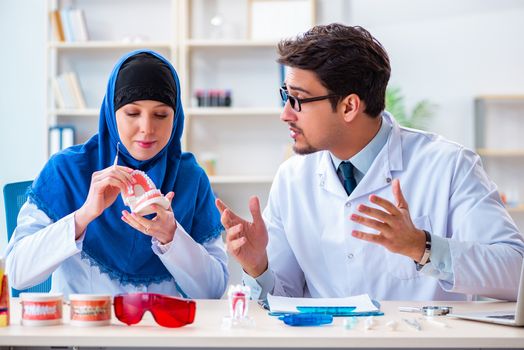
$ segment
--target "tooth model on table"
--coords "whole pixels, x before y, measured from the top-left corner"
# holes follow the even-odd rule
[[[165,198],[145,172],[138,170],[134,170],[131,174],[136,183],[131,186],[128,186],[126,191],[121,193],[125,205],[129,206],[132,212],[142,216],[156,212],[151,207],[151,205],[155,204],[167,209],[170,205],[169,201]]]

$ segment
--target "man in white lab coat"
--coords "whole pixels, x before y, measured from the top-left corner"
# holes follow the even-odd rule
[[[385,91],[390,75],[389,58],[382,45],[363,28],[332,24],[316,27],[294,39],[282,41],[279,45],[279,62],[289,68],[281,94],[285,104],[281,119],[288,124],[297,155],[283,163],[276,174],[265,211],[261,216],[258,198],[253,197],[249,204],[253,222],[240,218],[221,201],[217,201],[227,233],[226,240],[229,252],[239,261],[244,271],[244,282],[252,287],[256,298],[264,298],[268,293],[296,297],[340,297],[367,293],[378,300],[465,300],[473,294],[515,301],[524,251],[523,237],[506,211],[495,186],[487,177],[479,158],[474,152],[434,134],[400,127],[393,117],[385,111]]]

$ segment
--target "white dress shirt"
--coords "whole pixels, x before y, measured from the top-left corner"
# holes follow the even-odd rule
[[[71,293],[86,293],[90,294],[103,293],[116,294],[134,292],[150,292],[181,296],[176,285],[190,298],[221,298],[226,288],[228,279],[227,256],[221,236],[203,244],[196,243],[178,222],[173,241],[165,245],[153,238],[151,248],[174,278],[173,280],[147,285],[135,286],[110,279],[108,275],[100,272],[99,268],[90,264],[81,254],[84,235],[75,241],[75,230],[74,213],[55,222],[28,200],[21,209],[18,218],[18,224],[6,250],[6,269],[12,288],[24,289],[45,281],[52,273],[52,283],[51,292],[60,292],[67,296]]]

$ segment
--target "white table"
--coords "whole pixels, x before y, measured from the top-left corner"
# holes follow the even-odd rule
[[[14,298],[11,302],[11,326],[0,329],[0,347],[72,346],[85,347],[139,347],[148,348],[163,347],[186,348],[347,348],[524,348],[524,328],[503,326],[446,318],[447,328],[422,321],[423,331],[417,331],[400,322],[401,318],[417,318],[422,316],[415,314],[398,312],[398,306],[419,306],[425,304],[420,302],[382,302],[382,308],[386,316],[376,317],[377,325],[371,330],[364,330],[364,319],[360,321],[355,329],[347,330],[342,326],[343,318],[336,318],[333,324],[319,327],[291,327],[270,316],[253,301],[250,305],[250,315],[254,318],[256,325],[253,329],[235,329],[225,330],[221,329],[222,319],[227,313],[227,300],[198,300],[195,322],[187,327],[169,329],[157,326],[148,313],[140,324],[127,326],[114,319],[109,327],[82,328],[71,326],[68,320],[69,308],[64,306],[64,322],[61,326],[41,327],[20,326],[20,306],[18,300]],[[431,305],[452,305],[455,312],[483,309],[514,309],[516,303],[496,303],[492,302],[472,303],[457,303],[435,302]],[[398,320],[399,324],[396,331],[389,331],[385,324],[391,320]]]

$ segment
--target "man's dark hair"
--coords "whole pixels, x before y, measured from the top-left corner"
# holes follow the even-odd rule
[[[373,117],[377,117],[385,108],[385,93],[391,70],[388,56],[382,45],[364,28],[357,26],[353,27],[336,23],[327,25],[319,25],[294,38],[281,40],[278,45],[279,63],[296,68],[313,71],[318,77],[320,81],[327,89],[329,94],[334,94],[338,96],[330,100],[334,111],[339,101],[350,94],[355,93],[365,102],[366,108],[364,112]]]

